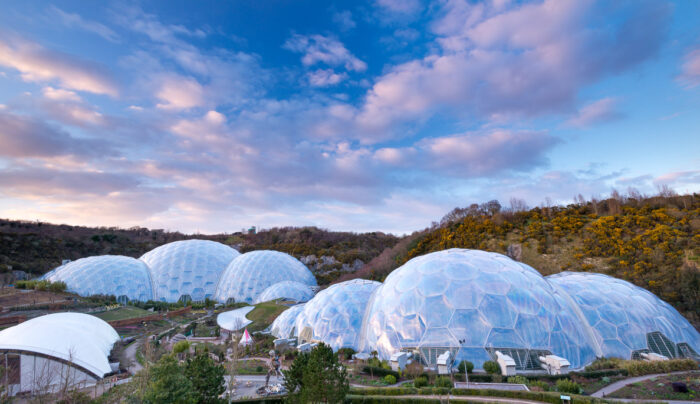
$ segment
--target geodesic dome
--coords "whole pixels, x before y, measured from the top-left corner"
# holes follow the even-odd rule
[[[46,275],[44,279],[54,282],[60,281],[65,282],[68,290],[82,296],[101,295],[115,295],[119,301],[129,300],[146,301],[153,299],[153,292],[149,268],[144,262],[134,258],[123,256],[104,255],[84,258],[70,262],[55,269]]]
[[[320,292],[312,299],[306,303],[302,312],[298,316],[295,324],[297,335],[302,339],[304,331],[308,326],[310,334],[307,339],[312,340],[320,340],[332,347],[334,351],[346,347],[358,350],[363,317],[367,304],[373,291],[379,287],[382,283],[361,279],[355,279],[336,284]]]
[[[593,331],[596,341],[599,345],[604,356],[632,359],[635,351],[651,351],[663,354],[669,357],[692,356],[700,351],[700,335],[688,321],[671,306],[650,292],[625,281],[601,274],[564,272],[546,277],[551,283],[561,288],[575,300]]]
[[[297,317],[303,310],[305,304],[298,304],[289,308],[283,312],[275,319],[271,325],[271,334],[278,338],[293,338],[296,334],[296,330],[295,325]]]
[[[316,279],[306,266],[295,258],[288,254],[270,250],[260,250],[246,253],[239,256],[230,263],[222,275],[216,288],[215,300],[223,303],[232,299],[237,302],[254,302],[261,293],[274,284],[285,281],[293,281],[305,284],[309,286],[317,286]]]
[[[516,360],[516,369],[540,368],[531,358],[548,352],[568,359],[573,369],[581,368],[595,359],[596,351],[591,335],[570,299],[557,291],[534,269],[500,254],[475,250],[451,249],[414,258],[392,272],[374,293],[368,306],[363,326],[362,351],[377,350],[381,358],[386,359],[399,350],[417,350],[425,363],[435,364],[437,356],[450,349],[457,362],[468,359],[479,369],[484,361],[494,359],[496,349],[511,356]]]
[[[220,276],[230,262],[241,253],[226,245],[214,241],[193,239],[173,242],[163,245],[152,250],[140,257],[150,268],[153,281],[155,300],[170,302],[176,302],[181,299],[200,301],[213,296]]]
[[[282,281],[284,282],[279,282],[272,285],[263,291],[256,299],[255,304],[280,299],[290,300],[298,303],[310,300],[314,295],[313,290],[306,284],[294,281]]]

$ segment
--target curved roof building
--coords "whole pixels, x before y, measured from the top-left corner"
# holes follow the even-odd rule
[[[57,313],[43,316],[32,319],[10,328],[0,331],[0,350],[24,355],[21,360],[26,356],[39,356],[48,358],[61,363],[68,363],[82,372],[94,378],[101,378],[112,371],[108,359],[109,355],[114,343],[119,340],[118,334],[109,324],[98,318],[90,315],[79,313]]]
[[[220,276],[230,262],[236,257],[240,255],[236,250],[228,246],[217,242],[206,240],[183,240],[169,243],[153,249],[139,258],[151,268],[155,300],[170,302],[176,302],[181,299],[200,301],[213,296]]]
[[[314,291],[306,284],[294,281],[282,281],[272,285],[263,291],[256,299],[255,304],[280,299],[290,300],[298,303],[307,301],[314,297]]]
[[[336,350],[343,348],[349,348],[358,349],[364,313],[372,292],[379,287],[382,283],[361,279],[356,279],[332,285],[318,293],[315,297],[306,303],[303,310],[297,317],[295,325],[299,341],[322,341]]]
[[[54,269],[43,278],[52,282],[62,281],[66,283],[68,290],[81,296],[102,295],[115,295],[119,301],[131,300],[144,301],[153,300],[153,293],[150,272],[148,266],[142,261],[131,257],[121,256],[104,255],[84,258],[71,262]]]
[[[452,351],[457,361],[469,360],[479,369],[484,361],[494,359],[496,349],[516,359],[516,369],[539,369],[539,365],[532,362],[532,356],[550,353],[569,359],[572,368],[581,368],[596,358],[597,350],[590,332],[570,298],[557,291],[534,269],[500,254],[474,250],[450,249],[414,258],[391,273],[373,295],[367,309],[364,324],[362,350],[367,351],[376,349],[382,358],[387,359],[395,352],[404,349],[417,349],[425,362],[434,363],[437,356],[448,350]]]
[[[266,250],[259,250],[246,253],[239,256],[230,263],[222,275],[216,290],[215,299],[223,303],[231,300],[252,303],[268,288],[277,283],[285,281],[292,281],[302,283],[311,286],[317,286],[316,279],[306,266],[295,258],[288,254],[276,251]]]
[[[298,304],[291,307],[283,312],[275,319],[271,325],[271,334],[278,338],[293,338],[296,334],[296,329],[295,327],[297,316],[303,311],[305,304]]]
[[[564,272],[546,277],[550,282],[564,290],[575,300],[592,330],[604,356],[630,359],[643,352],[651,351],[663,354],[668,357],[691,357],[700,352],[700,335],[688,321],[671,306],[650,292],[625,281],[601,274]]]

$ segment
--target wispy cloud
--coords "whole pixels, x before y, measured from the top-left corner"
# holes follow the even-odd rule
[[[0,39],[0,64],[18,70],[25,81],[40,82],[57,82],[69,89],[113,96],[117,96],[119,92],[116,82],[109,74],[104,67],[92,62],[85,61],[77,57],[60,52],[49,50],[36,43],[16,36]]]
[[[579,128],[584,128],[592,125],[614,121],[622,118],[624,116],[617,109],[617,100],[614,98],[608,97],[590,103],[581,108],[576,114],[565,123],[569,126]]]
[[[302,59],[302,63],[306,66],[310,66],[321,63],[331,66],[343,66],[346,70],[360,72],[367,69],[366,63],[355,56],[338,40],[332,37],[320,35],[303,35],[295,34],[285,42],[284,47],[289,50],[303,54]]]
[[[55,6],[51,6],[49,10],[51,18],[56,18],[66,26],[77,28],[96,34],[109,41],[115,43],[119,42],[119,36],[109,27],[101,23],[85,19],[77,13],[66,12]]]

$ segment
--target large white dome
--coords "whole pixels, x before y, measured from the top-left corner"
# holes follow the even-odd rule
[[[298,304],[291,307],[283,312],[275,319],[271,325],[271,334],[278,338],[293,338],[296,334],[296,330],[295,326],[297,317],[303,310],[305,304]]]
[[[631,359],[635,351],[651,350],[656,351],[660,350],[668,357],[687,356],[681,351],[689,346],[696,354],[700,352],[700,335],[690,323],[671,306],[650,292],[625,281],[601,274],[564,272],[559,274],[552,275],[547,278],[551,283],[564,289],[578,304],[592,330],[604,356]],[[670,344],[661,337],[651,333],[660,333],[670,340]]]
[[[131,257],[121,256],[104,255],[84,258],[70,262],[55,269],[46,275],[45,279],[54,282],[61,281],[66,283],[68,290],[82,296],[101,295],[115,295],[119,301],[127,300],[147,301],[153,299],[153,293],[149,267],[142,261]]]
[[[268,250],[260,250],[246,253],[239,256],[230,263],[222,275],[216,290],[215,298],[220,302],[226,302],[232,299],[237,302],[244,302],[253,303],[264,290],[277,283],[287,281],[299,282],[311,286],[317,286],[316,279],[306,266],[298,260],[290,255],[281,252]]]
[[[112,371],[108,359],[109,355],[114,343],[119,340],[119,335],[108,323],[96,317],[80,313],[57,313],[37,317],[4,330],[0,331],[0,350],[28,352],[44,355],[74,364],[86,370],[99,379]]]
[[[323,341],[335,350],[348,347],[358,350],[364,314],[368,302],[373,291],[379,287],[382,283],[361,279],[356,279],[335,284],[320,292],[312,299],[306,303],[302,312],[298,316],[295,324],[297,335],[301,334],[307,327],[311,334],[309,339]]]
[[[572,368],[581,368],[596,358],[596,349],[590,333],[570,299],[557,291],[534,269],[500,254],[474,250],[451,249],[414,258],[391,273],[373,295],[367,309],[364,327],[363,351],[376,349],[382,358],[388,359],[391,354],[402,349],[418,349],[425,362],[434,363],[437,356],[448,349],[454,352],[457,361],[469,360],[479,369],[484,361],[492,359],[496,349],[510,353],[516,360],[516,365],[522,369],[534,366],[531,362],[531,355],[547,351],[570,360]]]
[[[176,302],[182,298],[200,301],[213,296],[221,274],[232,260],[240,254],[235,249],[217,242],[206,240],[185,240],[165,244],[150,251],[139,258],[150,267],[154,286],[154,292],[156,300],[171,302]]]
[[[314,293],[310,286],[296,281],[283,281],[274,284],[267,288],[256,298],[255,303],[260,303],[279,299],[283,299],[301,303],[305,302],[313,298]]]

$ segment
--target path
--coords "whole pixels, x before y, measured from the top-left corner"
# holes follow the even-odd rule
[[[591,394],[591,397],[601,398],[606,397],[610,394],[630,384],[636,383],[642,381],[658,377],[674,374],[684,374],[689,372],[687,371],[678,371],[680,372],[675,372],[658,374],[654,374],[634,377],[618,381],[607,386]],[[623,401],[622,398],[618,400]]]
[[[142,369],[142,365],[137,361],[136,355],[138,348],[141,344],[145,337],[144,338],[136,339],[134,342],[127,346],[124,352],[125,357],[129,360],[131,364],[127,370],[132,374],[136,373]]]
[[[389,397],[397,399],[404,399],[407,401],[414,399],[449,399],[449,401],[483,402],[491,403],[496,402],[526,404],[539,404],[543,402],[537,401],[511,398],[476,396],[464,396],[446,395],[442,396],[434,395],[403,395],[401,396],[381,396],[384,397]],[[365,397],[371,397],[370,395]]]

